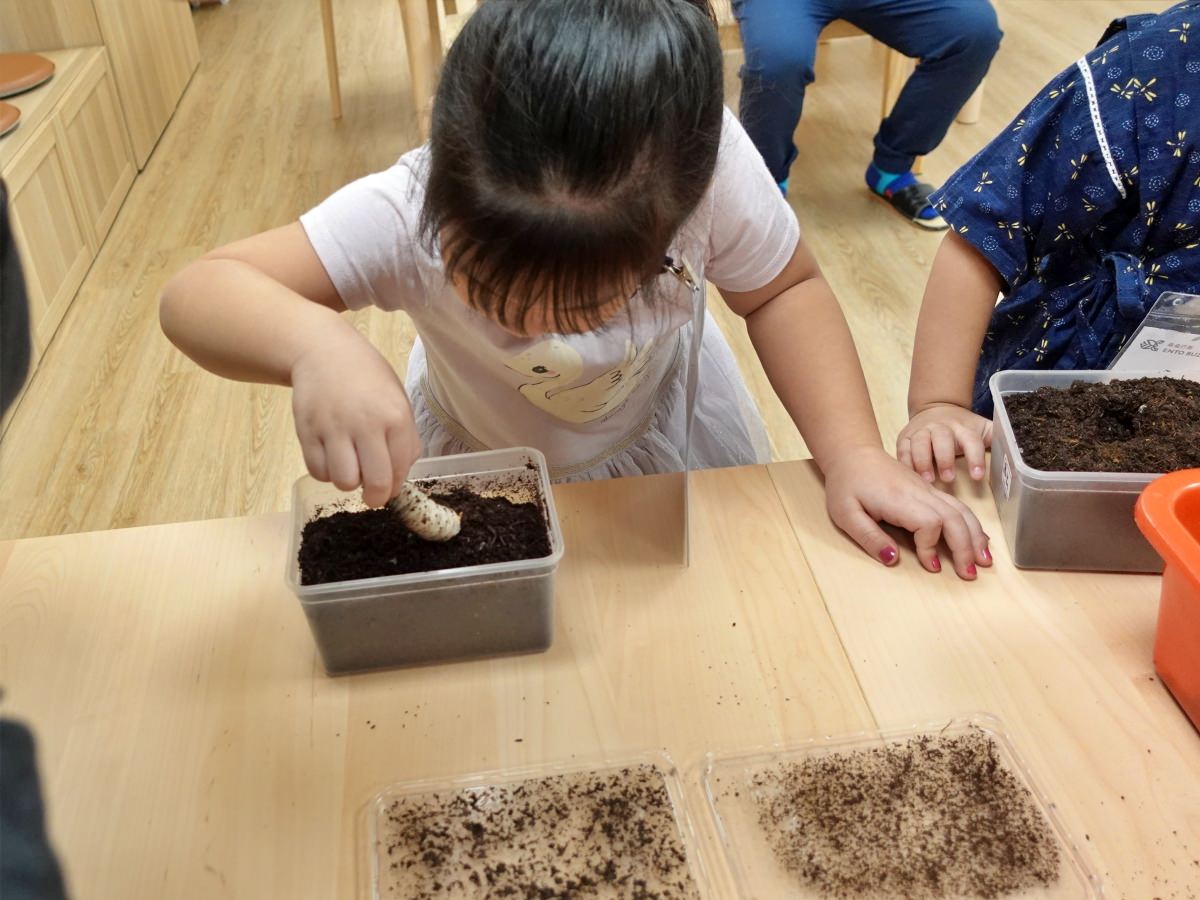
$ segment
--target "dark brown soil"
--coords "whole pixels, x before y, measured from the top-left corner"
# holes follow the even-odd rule
[[[546,520],[541,506],[533,503],[515,504],[503,497],[485,498],[463,488],[438,496],[437,500],[462,514],[462,527],[458,536],[446,542],[426,542],[407,529],[398,515],[387,508],[339,512],[308,522],[303,530],[299,555],[301,583],[306,585],[421,572],[546,557],[551,551]]]
[[[1059,879],[1060,853],[1054,837],[1027,789],[1001,762],[995,741],[980,731],[956,736],[921,736],[871,749],[819,756],[779,765],[752,778],[760,823],[778,859],[802,883],[823,896],[842,898],[881,897],[930,898],[955,896],[991,898],[1052,885]]]
[[[1200,466],[1200,383],[1184,379],[1158,377],[1115,381],[1105,385],[1078,382],[1066,389],[1044,387],[1028,393],[1007,396],[1004,400],[1023,461],[1034,468],[1044,471],[1162,473]]]
[[[377,851],[381,855],[379,896],[391,900],[426,898],[593,898],[604,900],[694,900],[699,898],[662,774],[654,766],[643,764],[610,772],[558,775],[510,784],[404,797],[390,802],[383,811]]]

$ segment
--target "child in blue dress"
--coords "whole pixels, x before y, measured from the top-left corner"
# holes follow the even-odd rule
[[[1162,291],[1198,292],[1200,279],[1200,2],[1183,2],[1157,15],[1137,15],[1113,22],[1098,46],[1050,82],[1000,135],[957,172],[932,200],[951,227],[931,271],[918,323],[909,395],[910,421],[897,440],[898,457],[929,481],[954,479],[956,455],[964,455],[972,478],[984,477],[984,449],[990,445],[992,407],[988,385],[991,374],[1004,369],[1106,369]]]

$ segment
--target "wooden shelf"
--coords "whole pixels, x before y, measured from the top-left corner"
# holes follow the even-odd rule
[[[72,49],[42,52],[38,54],[54,62],[56,68],[54,76],[46,83],[30,91],[4,99],[21,111],[21,119],[16,129],[0,140],[0,172],[5,171],[23,147],[32,141],[38,128],[50,119],[53,111],[91,61],[104,55],[104,47],[87,47]]]

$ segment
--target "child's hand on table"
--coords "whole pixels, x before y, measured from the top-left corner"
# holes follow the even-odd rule
[[[364,502],[373,507],[381,506],[400,491],[413,462],[421,455],[422,448],[407,395],[393,367],[352,328],[300,356],[292,366],[291,377],[295,426],[309,472],[316,480],[329,481],[346,492],[362,485]]]
[[[992,421],[958,405],[950,403],[936,403],[914,414],[897,438],[897,459],[931,483],[939,477],[946,482],[954,481],[957,455],[965,456],[971,479],[978,481],[983,479],[985,472],[985,451],[990,448],[992,435]]]
[[[878,524],[882,520],[913,532],[918,559],[929,572],[940,572],[941,566],[937,551],[939,540],[944,539],[952,554],[955,571],[968,581],[976,577],[976,565],[990,566],[992,560],[988,547],[988,539],[975,516],[968,507],[956,498],[937,490],[880,448],[864,447],[840,456],[835,462],[825,467],[827,507],[833,521],[871,555],[891,566],[900,559],[895,543]]]

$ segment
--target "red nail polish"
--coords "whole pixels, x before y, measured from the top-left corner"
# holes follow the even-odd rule
[[[977,574],[977,570],[975,564],[971,563],[965,568],[966,574],[970,577],[975,577]]]
[[[897,552],[895,548],[889,546],[880,551],[878,555],[881,560],[885,565],[889,565],[897,559]]]
[[[942,567],[939,559],[935,557],[931,560],[930,565],[931,570],[935,572],[940,572]]]
[[[983,559],[988,562],[992,562],[992,556],[987,548],[984,548],[981,552]]]

